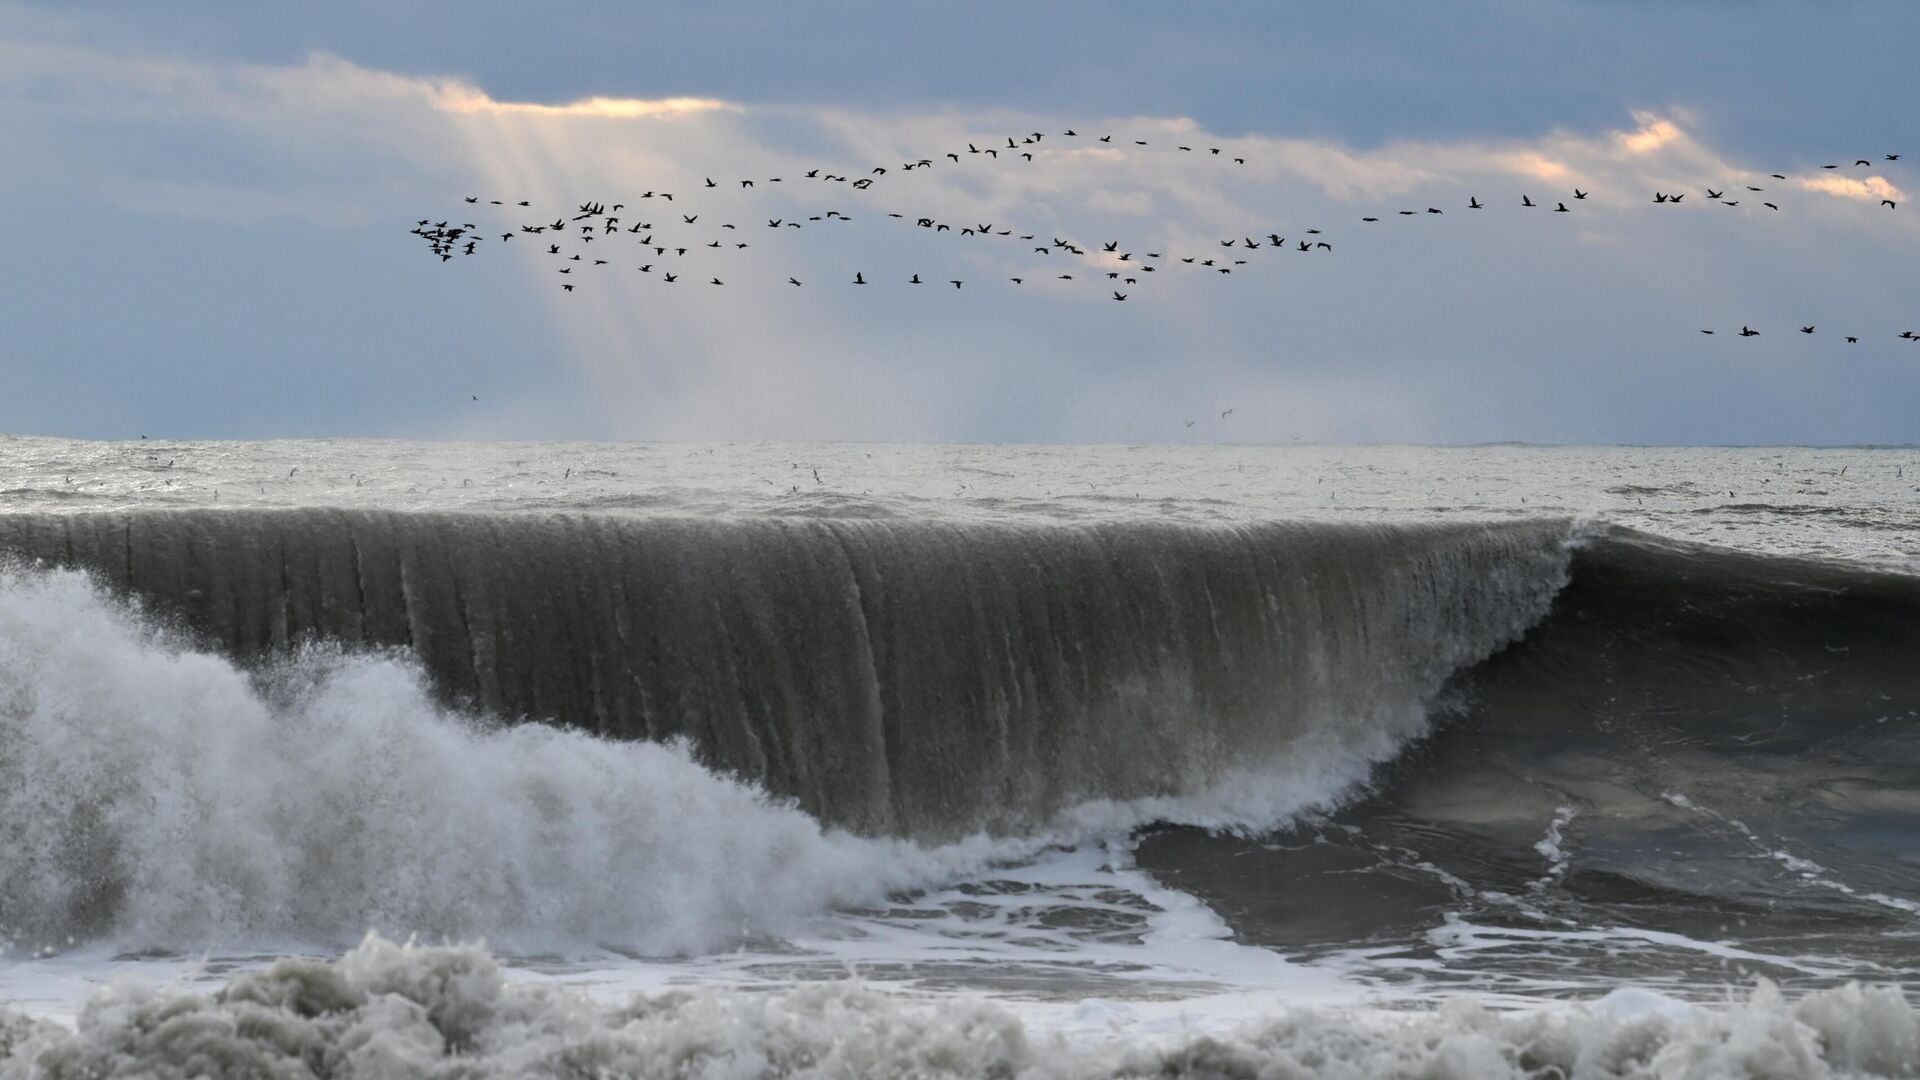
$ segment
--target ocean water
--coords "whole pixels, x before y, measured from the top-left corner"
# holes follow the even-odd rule
[[[13,436],[0,448],[0,1075],[344,1075],[1721,1076],[1920,1075],[1920,471],[1920,450],[1148,446],[1100,447],[83,442]]]

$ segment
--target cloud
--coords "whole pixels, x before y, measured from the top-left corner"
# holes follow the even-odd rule
[[[1670,120],[1642,113],[1638,118],[1642,121],[1641,127],[1634,131],[1617,133],[1614,137],[1618,145],[1629,154],[1638,156],[1654,153],[1686,137],[1679,127]]]
[[[476,88],[461,83],[446,83],[436,87],[432,95],[436,109],[452,113],[486,113],[504,115],[523,115],[548,118],[647,119],[686,116],[715,111],[741,111],[739,106],[715,99],[690,97],[677,97],[651,100],[645,99],[594,97],[559,105],[498,101]]]
[[[1798,179],[1797,183],[1802,189],[1831,195],[1842,198],[1871,201],[1876,203],[1884,199],[1899,201],[1905,200],[1904,192],[1881,176],[1872,176],[1861,178],[1827,175]]]
[[[1708,320],[1748,321],[1763,289],[1771,308],[1793,299],[1767,267],[1799,266],[1812,306],[1891,302],[1819,293],[1836,276],[1825,240],[1839,228],[1880,272],[1843,279],[1892,280],[1912,218],[1856,205],[1902,195],[1888,178],[1814,175],[1793,186],[1831,199],[1803,200],[1759,231],[1698,193],[1767,172],[1713,146],[1684,110],[1633,113],[1619,129],[1350,145],[1335,139],[1216,133],[1187,116],[1067,117],[1013,110],[868,110],[747,103],[704,97],[596,97],[556,104],[498,100],[466,78],[381,71],[319,52],[294,65],[219,64],[57,45],[0,44],[0,112],[25,133],[0,180],[82,192],[132,216],[352,231],[356,260],[288,269],[261,286],[297,294],[300,274],[343,274],[411,258],[398,280],[472,281],[499,302],[424,317],[545,326],[551,382],[578,384],[590,409],[573,433],[656,437],[1119,438],[1155,407],[1183,416],[1253,399],[1235,438],[1548,438],[1567,417],[1592,418],[1591,400],[1671,374],[1669,340]],[[580,270],[567,294],[534,238],[515,233],[522,198],[547,222],[584,200],[625,203],[624,224],[643,223],[689,255],[658,257],[625,233],[590,245],[610,265]],[[403,225],[459,213],[482,225],[483,257],[431,266]],[[1289,252],[1226,250],[1222,240],[1285,235]],[[1645,206],[1654,190],[1695,192],[1678,208]],[[804,176],[812,170],[874,181],[871,189]],[[1107,272],[1140,278],[1116,305]],[[1567,367],[1554,381],[1538,374],[1547,349]],[[1292,250],[1308,235],[1334,244],[1333,254]],[[1016,236],[962,237],[959,229],[979,223]],[[956,225],[944,234],[914,226],[922,215]],[[103,153],[118,142],[180,150]],[[1151,276],[1136,268],[1150,250],[1166,256]],[[1077,259],[1053,247],[1056,236],[1093,254]],[[669,263],[683,272],[671,290],[659,278]],[[844,287],[858,270],[879,287]],[[1178,256],[1221,261],[1204,272]],[[1099,251],[1110,240],[1135,260]],[[1526,192],[1547,209],[1520,210]]]

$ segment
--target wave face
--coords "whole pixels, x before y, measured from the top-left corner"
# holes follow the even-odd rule
[[[1450,675],[1511,642],[1539,619],[1567,579],[1566,523],[1487,525],[1009,526],[868,521],[721,521],[291,510],[0,516],[0,552],[84,571],[215,649],[240,659],[280,656],[303,642],[409,650],[443,702],[501,718],[531,718],[624,740],[689,741],[702,762],[794,799],[817,818],[862,832],[934,839],[1031,829],[1082,803],[1178,799],[1221,790],[1224,824],[1284,812],[1334,796],[1427,727],[1427,703]],[[1289,784],[1227,782],[1278,769]]]

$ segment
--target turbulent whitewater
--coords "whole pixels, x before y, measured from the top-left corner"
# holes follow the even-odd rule
[[[90,1070],[141,1009],[186,1009],[218,1029],[235,1008],[288,1008],[291,985],[328,985],[343,1004],[309,1014],[323,1058],[368,1031],[367,964],[409,981],[450,964],[495,979],[486,954],[364,946],[341,963],[227,980],[278,953],[337,954],[367,933],[493,943],[515,978],[648,990],[685,982],[707,995],[618,1014],[531,997],[507,1028],[459,1035],[475,1045],[606,1043],[748,1008],[729,994],[861,974],[915,994],[1001,1000],[988,1029],[1073,1046],[946,1062],[945,1071],[1081,1075],[1268,1067],[1471,1075],[1698,1060],[1778,1053],[1879,1074],[1912,1067],[1913,1018],[1896,990],[1920,970],[1920,555],[1908,451],[1459,450],[438,446],[362,443],[124,446],[11,439],[0,448],[0,935],[0,994],[82,1023],[77,1038],[13,1020],[0,1040]],[[1281,1003],[1425,1002],[1452,991],[1503,1004],[1615,991],[1610,1011],[1534,1022],[1455,1014],[1362,1022],[1330,1044],[1259,1025]],[[1092,1050],[1063,1002],[1123,1001],[1103,1024],[1147,1036],[1172,1002],[1207,1011],[1227,1043]],[[842,989],[778,1000],[778,1009],[826,1009],[897,1048],[958,1037],[912,1007]],[[76,992],[125,969],[188,979],[180,1000],[123,998],[76,1018]],[[816,1054],[749,1035],[729,1055]],[[1738,1008],[1693,1012],[1679,1000],[1732,998]],[[508,1054],[486,1068],[549,1072]]]

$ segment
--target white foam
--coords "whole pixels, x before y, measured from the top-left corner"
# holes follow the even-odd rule
[[[1555,816],[1549,824],[1543,839],[1535,843],[1534,849],[1548,861],[1547,873],[1532,884],[1536,892],[1556,885],[1563,880],[1569,868],[1570,854],[1564,848],[1564,831],[1577,815],[1577,810],[1570,806],[1562,806],[1556,809]]]
[[[0,1080],[56,1075],[301,1075],[517,1077],[829,1077],[862,1076],[1085,1078],[1132,1076],[1415,1077],[1469,1080],[1530,1077],[1801,1077],[1912,1075],[1920,1060],[1920,1015],[1895,991],[1850,986],[1812,993],[1791,1003],[1768,983],[1721,1007],[1689,1006],[1649,994],[1617,993],[1595,1004],[1500,1012],[1462,1001],[1415,1011],[1282,1007],[1195,1028],[1191,1018],[1101,1002],[1023,1014],[967,998],[919,999],[844,981],[773,993],[682,991],[610,1003],[552,986],[512,985],[483,949],[411,949],[371,938],[335,963],[291,960],[236,977],[212,997],[124,982],[91,1000],[71,1028],[0,1012]]]
[[[840,833],[756,789],[701,768],[684,746],[615,742],[534,725],[491,730],[434,706],[416,668],[398,658],[309,652],[274,675],[267,690],[225,660],[180,646],[73,573],[0,571],[0,813],[10,832],[0,851],[0,912],[17,956],[100,934],[130,946],[200,947],[249,941],[352,941],[370,928],[442,939],[481,934],[528,949],[599,943],[649,953],[695,952],[747,937],[781,934],[826,907],[876,901],[891,889],[950,879],[997,852],[983,840],[934,850]]]

